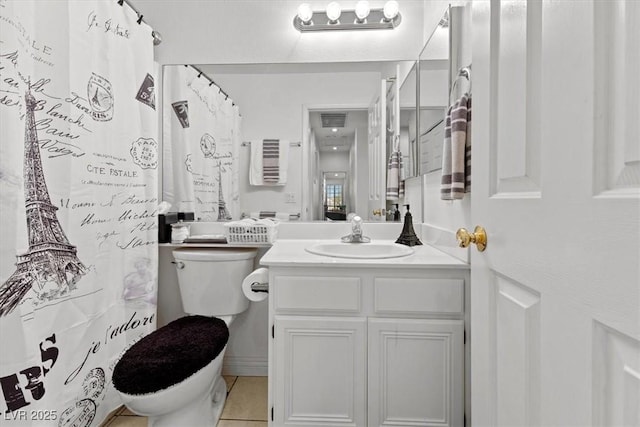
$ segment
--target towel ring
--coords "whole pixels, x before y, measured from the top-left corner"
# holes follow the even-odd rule
[[[451,97],[454,93],[456,86],[458,82],[461,78],[466,78],[469,83],[469,88],[468,93],[471,93],[472,82],[471,79],[471,65],[469,65],[469,66],[461,68],[453,82],[449,96],[450,101]]]

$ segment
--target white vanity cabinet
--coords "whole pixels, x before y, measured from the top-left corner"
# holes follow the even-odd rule
[[[468,271],[464,265],[459,268],[395,268],[388,265],[391,259],[368,265],[279,266],[270,264],[270,323],[272,335],[269,352],[269,401],[272,413],[271,426],[463,426],[465,403],[464,393],[465,375],[464,352],[465,285],[468,281]]]

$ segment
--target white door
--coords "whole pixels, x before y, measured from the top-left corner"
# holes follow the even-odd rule
[[[640,426],[640,281],[639,277],[640,135],[639,131],[640,1],[473,1],[473,172],[471,214],[474,224],[486,227],[489,242],[485,253],[472,249],[471,310],[472,426]]]
[[[369,200],[368,213],[357,213],[364,218],[372,220],[384,220],[385,216],[381,214],[386,207],[386,121],[386,80],[382,79],[379,88],[376,92],[368,109],[368,152],[369,184]],[[374,215],[374,211],[378,212],[378,215]]]

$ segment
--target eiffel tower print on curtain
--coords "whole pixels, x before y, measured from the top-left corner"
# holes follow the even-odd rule
[[[219,182],[218,191],[218,221],[227,221],[233,219],[226,207],[226,203],[224,199],[223,191],[222,186],[222,180],[221,171],[222,167],[220,163],[218,165],[218,184]]]
[[[29,247],[26,253],[17,255],[16,270],[0,287],[0,316],[5,316],[13,311],[32,289],[37,296],[36,300],[43,302],[64,296],[74,289],[79,279],[88,271],[78,258],[76,247],[69,242],[57,218],[56,212],[58,208],[51,203],[42,166],[34,113],[38,103],[29,90],[25,95],[26,106],[24,150],[24,185],[25,205]]]

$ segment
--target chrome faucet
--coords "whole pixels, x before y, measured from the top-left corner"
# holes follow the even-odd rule
[[[367,243],[371,241],[370,237],[363,236],[362,231],[362,223],[363,221],[361,217],[356,215],[352,218],[351,222],[352,234],[348,235],[341,238],[341,241],[345,243]]]

